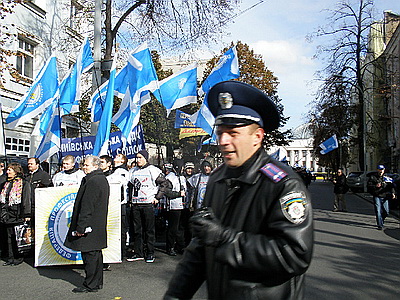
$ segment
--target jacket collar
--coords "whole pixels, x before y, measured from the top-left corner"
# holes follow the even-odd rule
[[[104,175],[103,171],[100,169],[96,169],[98,170],[95,170],[86,175],[86,179],[88,179],[94,176],[100,175]]]
[[[271,160],[270,156],[266,152],[262,146],[249,160],[255,158],[254,162],[245,168],[242,173],[237,179],[237,180],[247,184],[253,184],[256,182],[260,175],[259,169]],[[221,167],[221,172],[217,172],[216,176],[215,181],[219,181],[224,180],[228,178],[227,172],[229,172],[229,169],[224,163]]]

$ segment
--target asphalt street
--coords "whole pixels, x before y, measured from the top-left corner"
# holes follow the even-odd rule
[[[315,225],[315,246],[313,260],[307,274],[306,299],[390,299],[400,299],[400,229],[399,220],[392,215],[387,218],[385,231],[376,230],[373,206],[370,201],[352,193],[346,195],[349,212],[332,212],[333,196],[331,183],[316,182],[311,184],[310,189],[314,211]],[[105,272],[104,288],[98,292],[80,295],[74,294],[70,291],[82,283],[84,276],[83,268],[73,266],[33,268],[32,259],[28,259],[21,265],[12,267],[0,265],[0,280],[1,286],[0,299],[108,299],[161,299],[167,287],[168,282],[181,256],[171,257],[160,251],[156,251],[156,262],[149,264],[142,261],[113,264],[110,271]],[[193,299],[206,299],[206,291],[204,285]]]

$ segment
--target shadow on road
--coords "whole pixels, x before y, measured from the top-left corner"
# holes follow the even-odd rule
[[[66,282],[68,282],[75,286],[81,286],[84,279],[84,276],[83,276],[77,271],[73,269],[78,267],[76,266],[49,266],[45,267],[37,267],[37,270],[40,276],[42,276],[46,277],[50,279],[55,279],[62,280]]]
[[[397,229],[386,229],[385,228],[384,233],[391,237],[395,239],[400,240],[400,228],[395,228]]]

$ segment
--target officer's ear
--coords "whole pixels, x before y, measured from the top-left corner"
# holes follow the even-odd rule
[[[254,138],[254,145],[256,145],[261,144],[264,137],[265,132],[263,128],[262,128],[256,124],[252,124],[250,130],[250,131]]]

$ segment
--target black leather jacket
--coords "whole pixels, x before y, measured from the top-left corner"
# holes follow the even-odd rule
[[[213,209],[216,216],[224,226],[235,233],[235,239],[216,248],[202,246],[197,238],[192,240],[175,272],[165,298],[190,299],[205,280],[207,280],[209,299],[302,299],[304,275],[311,261],[313,246],[313,226],[311,202],[302,180],[291,169],[270,158],[264,150],[259,150],[249,161],[251,162],[236,179],[228,180],[230,169],[223,165],[212,174],[208,183],[205,198],[205,204]]]

